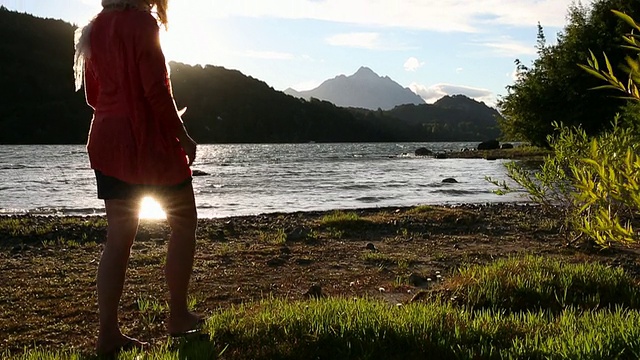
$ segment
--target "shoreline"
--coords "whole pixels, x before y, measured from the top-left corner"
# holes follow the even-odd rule
[[[533,254],[558,258],[568,262],[599,262],[612,266],[620,266],[634,275],[640,275],[639,246],[626,248],[615,246],[607,250],[594,249],[588,246],[568,246],[569,237],[561,232],[562,223],[538,205],[503,204],[480,205],[396,207],[281,213],[198,220],[197,249],[191,285],[191,297],[196,311],[209,314],[238,305],[272,297],[287,300],[304,300],[312,287],[317,284],[326,297],[367,297],[393,304],[407,304],[419,291],[428,291],[430,285],[419,279],[448,277],[463,265],[485,264],[500,258]],[[39,346],[48,349],[72,349],[91,354],[97,333],[97,314],[95,288],[95,273],[106,234],[106,220],[102,217],[84,217],[0,216],[0,333],[7,334],[0,345],[15,354]],[[162,273],[169,227],[164,220],[143,220],[133,246],[129,270],[121,305],[121,320],[126,332],[159,346],[167,341],[165,329],[167,291]],[[142,306],[146,304],[158,304],[160,310],[151,319]]]

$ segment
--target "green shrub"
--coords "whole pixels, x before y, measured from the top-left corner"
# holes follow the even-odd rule
[[[612,242],[629,243],[637,241],[639,235],[634,229],[634,220],[640,211],[640,152],[638,132],[640,117],[637,104],[630,104],[623,109],[623,113],[612,122],[612,129],[590,139],[580,127],[568,127],[555,123],[556,136],[547,138],[554,155],[546,157],[539,171],[531,171],[514,162],[507,164],[508,176],[526,190],[531,200],[555,210],[557,215],[565,219],[566,228],[575,233],[576,239],[583,236],[603,247],[608,247]],[[601,69],[597,59],[592,52],[588,64],[579,66],[589,73],[609,83],[594,89],[616,89],[624,92],[627,99],[640,101],[640,92],[637,86],[640,81],[640,61],[627,56],[625,69],[629,77],[626,83],[618,80],[605,53],[606,70]],[[640,54],[640,36],[633,33],[624,36],[628,48]],[[640,30],[640,25],[623,13],[613,11],[636,30]],[[509,185],[488,179],[501,188],[496,192],[503,193],[514,191]]]

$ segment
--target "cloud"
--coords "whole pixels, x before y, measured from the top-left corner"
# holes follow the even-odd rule
[[[523,42],[517,41],[509,37],[504,36],[497,39],[476,43],[474,45],[482,46],[488,48],[490,52],[499,57],[509,57],[511,58],[523,55],[535,55],[536,51],[535,46]]]
[[[249,50],[244,53],[245,56],[252,58],[271,60],[290,60],[294,58],[294,54],[280,52],[270,51],[255,51]]]
[[[322,82],[322,81],[313,80],[310,80],[302,82],[292,85],[291,88],[297,91],[305,91],[314,89],[318,87]]]
[[[412,83],[409,87],[412,91],[420,96],[428,103],[433,103],[439,99],[447,95],[453,95],[462,94],[478,101],[482,101],[489,106],[495,106],[497,100],[496,95],[489,90],[480,88],[477,88],[461,85],[446,84],[444,83],[428,86],[416,83]]]
[[[381,47],[379,44],[379,34],[372,32],[356,32],[352,33],[347,33],[334,35],[326,39],[327,43],[333,46],[337,46],[357,48],[372,49],[380,49]]]
[[[259,17],[283,19],[310,19],[360,25],[428,30],[444,32],[481,32],[489,25],[506,25],[520,27],[533,27],[539,22],[546,27],[562,27],[566,22],[567,9],[574,0],[425,0],[421,1],[411,0],[351,0],[299,1],[292,5],[292,0],[245,0],[225,1],[193,0],[189,2],[190,11],[209,14],[214,17],[240,16],[245,17]]]
[[[407,59],[408,60],[404,63],[404,67],[406,71],[410,71],[412,72],[423,66],[426,62],[421,62],[415,57],[411,57]]]

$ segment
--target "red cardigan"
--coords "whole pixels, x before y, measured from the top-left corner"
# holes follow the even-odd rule
[[[160,47],[158,22],[149,12],[137,10],[102,11],[93,22],[90,35],[90,55],[86,61],[85,80],[85,91],[87,102],[94,110],[87,148],[92,168],[131,184],[170,185],[181,183],[191,176],[187,158],[177,139],[178,130],[183,126],[174,101],[164,55]]]

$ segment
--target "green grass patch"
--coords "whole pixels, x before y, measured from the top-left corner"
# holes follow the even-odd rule
[[[293,302],[272,299],[253,304],[237,306],[214,314],[206,325],[211,339],[159,346],[144,354],[133,351],[122,354],[121,359],[336,359],[601,359],[636,359],[640,353],[640,315],[639,311],[618,309],[583,312],[575,309],[567,309],[555,316],[543,311],[539,312],[506,313],[492,310],[469,311],[444,303],[416,304],[398,307],[371,299],[333,299]],[[49,352],[45,350],[28,350],[22,354],[4,354],[4,358],[25,360],[38,359],[88,359],[72,352]]]
[[[502,259],[487,265],[473,265],[461,269],[433,291],[432,298],[453,299],[454,303],[471,308],[490,308],[514,311],[543,309],[557,311],[570,306],[585,309],[612,308],[618,306],[637,309],[640,303],[640,291],[635,280],[621,268],[613,268],[597,263],[564,263],[544,257],[529,257]]]
[[[261,241],[269,244],[278,245],[284,245],[287,241],[287,235],[284,229],[281,228],[274,232],[260,232],[260,239]]]
[[[100,217],[58,217],[54,222],[46,217],[32,216],[9,216],[5,217],[0,217],[0,238],[22,243],[47,243],[44,245],[51,245],[58,242],[58,239],[64,239],[64,241],[60,241],[60,245],[66,245],[70,243],[76,243],[103,242],[106,238],[106,220]]]
[[[363,218],[358,215],[354,212],[335,211],[331,213],[322,217],[320,221],[321,225],[335,228],[344,229],[361,226],[362,225],[371,224],[371,221]]]

